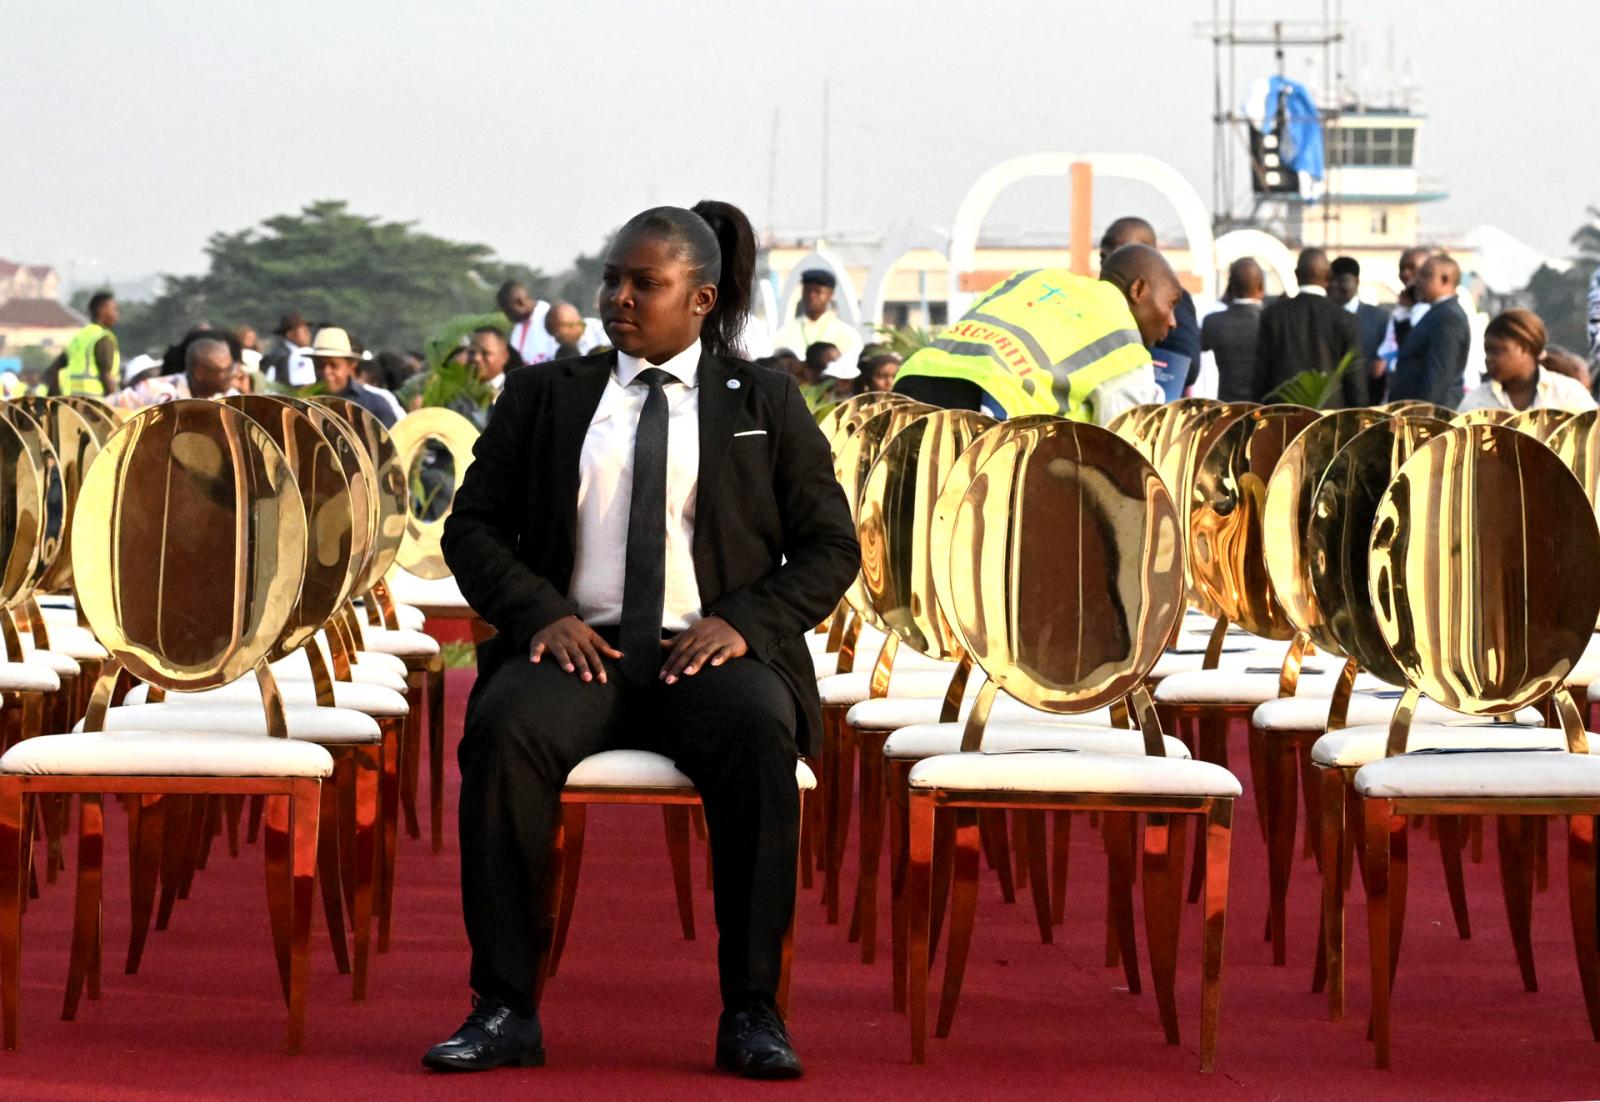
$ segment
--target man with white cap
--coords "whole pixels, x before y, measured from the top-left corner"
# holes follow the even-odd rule
[[[802,294],[799,313],[779,330],[773,341],[774,347],[792,349],[804,355],[816,342],[834,345],[840,352],[840,362],[851,368],[855,368],[863,343],[862,338],[856,329],[840,318],[832,308],[836,279],[833,273],[824,269],[808,269],[802,273]]]
[[[346,330],[338,327],[327,327],[318,331],[308,354],[315,366],[318,378],[329,394],[352,401],[377,417],[386,428],[391,428],[403,414],[395,400],[379,389],[366,386],[357,378],[357,368],[363,354],[355,349]]]

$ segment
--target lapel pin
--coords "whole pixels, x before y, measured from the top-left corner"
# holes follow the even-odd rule
[[[741,385],[740,379],[729,379],[727,383],[728,389],[735,390],[739,389]]]

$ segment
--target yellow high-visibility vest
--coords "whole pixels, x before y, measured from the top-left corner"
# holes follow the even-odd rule
[[[120,353],[115,334],[110,330],[92,322],[79,331],[71,340],[67,349],[67,362],[59,377],[59,387],[63,395],[81,394],[95,396],[104,396],[105,392],[95,358],[95,348],[101,338],[109,338],[112,343],[111,385],[115,388],[120,375]]]
[[[988,292],[930,345],[917,351],[901,366],[895,380],[918,376],[961,379],[979,386],[1008,417],[1036,414],[1059,414],[1088,423],[1094,418],[1087,399],[1102,383],[1152,362],[1122,292],[1112,284],[1057,268],[1018,271]]]

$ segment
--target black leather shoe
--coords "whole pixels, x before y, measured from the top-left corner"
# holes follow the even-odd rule
[[[720,1018],[716,1046],[716,1065],[720,1069],[755,1079],[786,1079],[800,1077],[803,1069],[783,1020],[776,1008],[764,1000],[757,1000],[738,1011],[724,1011]]]
[[[527,1017],[518,1015],[497,999],[474,999],[473,1009],[462,1026],[448,1039],[430,1048],[421,1060],[424,1066],[439,1071],[480,1071],[506,1066],[539,1067],[545,1063],[542,1030],[537,1013]]]

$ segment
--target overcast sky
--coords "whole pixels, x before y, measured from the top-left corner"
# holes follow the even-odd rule
[[[348,198],[358,211],[417,222],[431,233],[487,243],[506,258],[557,269],[643,206],[719,196],[742,204],[759,226],[812,230],[820,223],[822,86],[832,81],[830,224],[836,230],[878,230],[911,220],[947,226],[970,183],[995,161],[1045,150],[1141,150],[1169,160],[1211,201],[1211,45],[1194,31],[1212,12],[1211,0],[995,0],[983,5],[945,0],[795,0],[630,0],[500,3],[483,0],[279,0],[272,4],[211,0],[0,0],[0,257],[53,264],[80,283],[201,269],[205,239],[321,198]],[[1385,86],[1391,31],[1397,63],[1412,69],[1430,117],[1418,155],[1424,172],[1443,176],[1452,198],[1425,211],[1425,226],[1442,231],[1492,222],[1558,256],[1590,203],[1600,202],[1600,2],[1593,0],[1344,1],[1361,49],[1345,68]],[[1010,198],[995,217],[1013,225],[1066,219],[1065,190],[1037,185]],[[1318,19],[1322,0],[1237,0],[1241,16]],[[1240,78],[1271,70],[1270,51],[1240,52]],[[1322,68],[1298,57],[1289,72],[1321,90]],[[780,113],[776,183],[768,200],[773,111]],[[1113,202],[1140,203],[1141,197],[1101,196],[1097,224]],[[1157,201],[1145,213],[1172,222]]]

